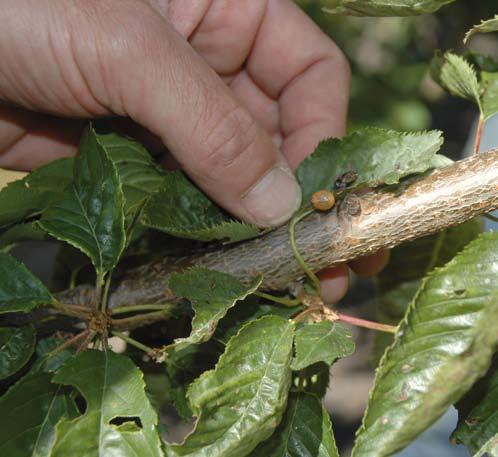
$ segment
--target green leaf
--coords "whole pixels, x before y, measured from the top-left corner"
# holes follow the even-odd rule
[[[396,326],[404,315],[409,304],[412,300],[420,286],[423,277],[436,267],[441,267],[447,263],[469,243],[473,240],[482,232],[483,226],[481,218],[477,218],[458,226],[450,228],[437,234],[424,237],[398,246],[391,250],[389,263],[386,267],[377,277],[378,294],[377,303],[377,313],[379,321]],[[393,335],[379,332],[375,335],[374,350],[374,360],[378,362],[386,347],[392,343]]]
[[[304,309],[302,305],[292,307],[269,305],[257,296],[253,295],[247,298],[238,306],[230,309],[225,317],[218,324],[214,337],[218,341],[226,345],[231,337],[238,333],[241,328],[250,322],[269,315],[278,316],[289,319],[296,315]]]
[[[334,14],[346,14],[356,16],[410,16],[432,13],[455,0],[321,0],[321,5],[323,5],[323,11]]]
[[[93,128],[89,127],[83,134],[78,155],[75,160],[74,173],[74,183],[71,189],[67,191],[65,196],[47,209],[43,214],[40,224],[46,231],[57,238],[68,242],[82,251],[91,258],[98,274],[102,276],[116,265],[124,248],[125,240],[123,207],[124,201],[122,192],[116,169],[100,143]]]
[[[71,184],[73,175],[72,173],[73,161],[72,157],[53,161],[46,165],[36,169],[23,179],[12,182],[0,191],[0,227],[4,227],[12,225],[40,215],[44,210],[63,195]]]
[[[195,313],[192,323],[192,329],[189,337],[175,340],[175,344],[177,348],[192,344],[198,344],[209,340],[215,331],[218,323],[235,304],[257,290],[262,281],[262,276],[248,286],[243,285],[240,281],[230,275],[202,268],[193,268],[181,273],[172,275],[168,285],[176,296],[188,299],[192,303]]]
[[[362,425],[358,433],[352,457],[367,457],[389,456],[405,446],[443,414],[451,404],[457,401],[488,368],[498,339],[496,324],[498,317],[498,284],[496,280],[496,273],[498,266],[498,233],[486,233],[471,243],[445,267],[434,270],[423,282],[396,334],[394,342],[385,353],[377,370],[376,377]]]
[[[483,87],[482,105],[483,109],[483,116],[486,121],[498,113],[498,73],[481,72],[481,83]]]
[[[353,354],[355,347],[351,332],[347,327],[335,322],[324,321],[314,324],[305,324],[297,329],[295,337],[295,346],[296,354],[292,364],[292,369],[297,371],[314,364],[318,362],[325,362],[330,366],[338,359]]]
[[[481,21],[482,24],[476,25],[467,32],[464,39],[464,44],[474,35],[480,33],[487,33],[494,32],[498,31],[498,15],[495,15],[493,19],[485,20]]]
[[[141,222],[146,226],[169,234],[178,237],[203,241],[220,240],[228,240],[233,242],[251,238],[258,235],[260,231],[257,227],[234,220],[214,203],[201,191],[180,171],[167,174],[163,185],[158,192],[149,199],[143,210]]]
[[[17,328],[13,327],[0,328],[0,380],[8,377],[20,370],[29,360],[34,351],[36,339],[35,330],[32,325]]]
[[[30,240],[34,240],[41,241],[47,239],[48,237],[47,233],[40,228],[36,223],[25,223],[23,224],[17,224],[9,228],[0,234],[0,251],[8,252],[19,243]]]
[[[189,387],[188,398],[193,412],[198,417],[195,431],[188,437],[182,445],[169,445],[168,456],[229,457],[246,455],[260,443],[271,435],[279,423],[285,410],[291,378],[290,360],[292,355],[293,325],[288,321],[279,317],[269,316],[248,324],[229,342],[215,369],[205,373]]]
[[[458,97],[472,101],[480,106],[480,88],[475,69],[467,60],[460,56],[447,52],[444,57],[444,62],[441,68],[440,80],[443,86],[452,94]]]
[[[290,395],[286,412],[281,423],[271,438],[261,444],[251,453],[249,457],[340,457],[336,446],[329,415],[322,405],[320,400],[316,396],[308,394]]]
[[[51,374],[41,372],[27,375],[11,388],[0,400],[0,411],[5,412],[0,417],[0,455],[7,457],[49,457],[55,438],[55,427],[57,422],[63,418],[69,419],[75,416],[76,410],[74,403],[64,392],[62,387],[51,383]],[[73,455],[83,455],[78,453]]]
[[[208,344],[190,345],[169,353],[165,360],[166,374],[166,380],[168,387],[165,392],[167,401],[173,405],[183,420],[189,420],[192,416],[192,412],[186,396],[189,385],[205,371],[214,368],[223,349],[218,345],[211,340]]]
[[[28,312],[38,306],[42,305],[51,304],[55,300],[40,280],[33,275],[24,265],[10,255],[4,253],[0,253],[0,314],[8,312]]]
[[[303,205],[309,204],[313,193],[319,190],[326,189],[332,190],[337,179],[346,172],[352,171],[357,174],[357,178],[352,187],[356,187],[364,185],[375,186],[382,184],[397,184],[402,177],[412,174],[424,172],[431,167],[431,163],[442,144],[441,133],[437,131],[409,134],[374,128],[367,128],[356,132],[342,139],[329,139],[321,142],[313,153],[305,159],[297,169],[296,174],[303,192]]]
[[[128,137],[115,133],[97,133],[98,142],[103,148],[116,167],[119,178],[121,182],[125,200],[125,215],[133,214],[143,203],[146,199],[160,188],[165,179],[166,173],[160,169],[152,160],[150,155],[142,145],[136,141]]]
[[[485,377],[477,382],[461,401],[456,405],[459,412],[459,417],[458,424],[451,437],[456,443],[465,445],[469,449],[472,454],[476,454],[494,438],[496,439],[496,446],[498,446],[498,356],[495,356],[495,362]]]
[[[144,390],[145,386],[142,373],[128,358],[109,351],[105,352],[88,350],[71,359],[55,374],[53,382],[70,385],[78,389],[86,400],[87,405],[85,414],[73,420],[63,420],[58,423],[56,429],[56,440],[51,457],[66,457],[70,456],[87,457],[113,456],[128,457],[154,457],[163,455],[160,440],[156,429],[157,423],[157,415],[150,405]]]
[[[65,349],[54,354],[50,353],[64,343],[64,340],[53,337],[42,339],[37,342],[35,350],[36,358],[31,369],[33,372],[36,371],[55,372],[74,354],[72,348]]]

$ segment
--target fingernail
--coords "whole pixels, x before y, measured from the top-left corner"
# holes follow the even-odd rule
[[[272,169],[263,176],[248,192],[243,199],[245,207],[251,218],[253,223],[262,227],[271,227],[280,225],[289,220],[292,215],[299,207],[301,203],[301,190],[291,170],[284,166],[277,166]]]

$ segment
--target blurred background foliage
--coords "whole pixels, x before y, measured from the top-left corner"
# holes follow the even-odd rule
[[[441,9],[436,14],[401,18],[379,18],[336,16],[323,12],[318,0],[295,0],[338,45],[348,58],[352,69],[352,80],[349,125],[350,131],[363,126],[377,126],[407,131],[437,128],[445,133],[446,140],[443,152],[450,157],[458,159],[470,132],[477,112],[472,104],[447,95],[432,81],[428,73],[429,63],[436,49],[462,51],[466,49],[462,41],[466,31],[483,19],[488,19],[498,12],[498,0],[459,0]],[[498,34],[483,34],[473,38],[467,47],[483,54],[498,58]]]

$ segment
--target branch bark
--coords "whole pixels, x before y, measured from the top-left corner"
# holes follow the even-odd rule
[[[498,149],[454,164],[426,175],[415,177],[392,189],[380,189],[348,195],[338,207],[329,213],[310,215],[298,225],[296,235],[297,245],[304,259],[314,271],[375,252],[382,248],[391,248],[404,242],[440,231],[448,227],[460,224],[478,215],[498,209]],[[247,281],[260,274],[264,275],[263,290],[284,290],[291,284],[302,279],[303,273],[292,255],[286,225],[260,238],[196,255],[178,258],[164,258],[129,271],[117,281],[118,285],[110,296],[110,307],[144,303],[151,303],[171,301],[175,298],[167,286],[169,275],[191,266],[200,266],[228,273]],[[93,293],[90,287],[80,287],[61,294],[65,303],[85,303]]]

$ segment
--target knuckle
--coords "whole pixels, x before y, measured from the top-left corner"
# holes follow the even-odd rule
[[[237,107],[225,113],[210,132],[204,143],[206,147],[204,152],[200,158],[200,164],[206,177],[216,179],[225,171],[232,168],[245,154],[249,153],[257,140],[259,130],[256,123],[247,110],[241,107]]]

